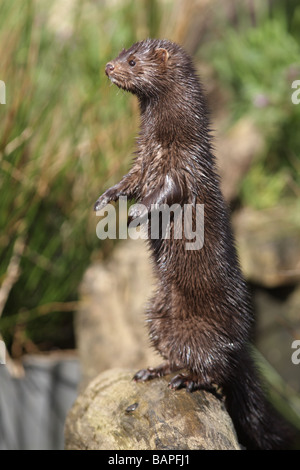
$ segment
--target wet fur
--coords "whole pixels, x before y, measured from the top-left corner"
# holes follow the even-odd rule
[[[140,104],[141,122],[136,155],[131,169],[118,184],[106,191],[96,202],[95,211],[103,208],[108,202],[126,196],[144,204],[149,212],[152,204],[204,204],[205,222],[205,238],[202,250],[185,250],[186,239],[178,240],[172,236],[175,226],[171,224],[171,239],[149,240],[151,252],[158,281],[157,289],[147,313],[151,342],[165,360],[161,368],[140,370],[135,376],[135,380],[146,380],[182,369],[189,371],[178,375],[169,384],[174,388],[186,387],[190,390],[201,388],[211,388],[212,383],[222,387],[226,396],[226,403],[239,435],[240,442],[250,448],[274,449],[284,447],[284,433],[264,398],[250,352],[249,343],[252,334],[253,318],[248,292],[239,266],[230,225],[228,211],[221,192],[212,149],[207,110],[201,86],[191,59],[179,45],[163,40],[146,40],[122,51],[119,56],[108,64],[106,71],[111,81],[121,88],[137,95]],[[140,212],[132,210],[131,219],[139,216]]]

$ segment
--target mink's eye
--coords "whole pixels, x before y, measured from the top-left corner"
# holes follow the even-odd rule
[[[135,67],[136,63],[134,60],[130,60],[129,63],[129,65],[133,67],[134,65]]]

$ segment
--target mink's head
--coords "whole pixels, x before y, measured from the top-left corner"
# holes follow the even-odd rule
[[[162,94],[175,88],[180,92],[180,86],[184,85],[185,89],[195,76],[193,65],[191,60],[181,47],[176,44],[166,40],[154,40],[148,39],[132,45],[128,50],[123,49],[116,59],[109,62],[106,66],[105,71],[110,80],[119,87],[136,95],[141,98],[145,98],[158,97]]]

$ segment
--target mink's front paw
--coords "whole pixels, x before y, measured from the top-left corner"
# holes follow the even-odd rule
[[[94,206],[94,211],[99,211],[103,209],[108,203],[112,201],[116,201],[118,199],[119,195],[115,188],[110,188],[106,191],[99,197]]]
[[[146,206],[142,204],[133,204],[130,208],[128,214],[128,226],[130,222],[136,219],[139,219],[139,225],[140,225],[147,221],[146,220],[148,215],[148,212]]]
[[[96,202],[94,206],[94,211],[99,211],[105,207],[109,202],[109,199],[105,197],[105,198],[101,196]]]

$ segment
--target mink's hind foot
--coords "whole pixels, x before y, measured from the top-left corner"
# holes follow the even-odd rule
[[[177,366],[171,366],[169,362],[165,362],[160,365],[154,368],[141,369],[134,375],[133,380],[138,381],[146,381],[165,376],[177,370],[183,369],[183,365]]]
[[[154,368],[148,368],[146,369],[142,369],[140,370],[134,375],[133,380],[137,382],[140,381],[146,381],[151,380],[155,378],[163,376]]]
[[[169,383],[168,387],[174,390],[178,390],[185,387],[188,392],[192,392],[196,390],[205,390],[210,392],[219,399],[223,401],[223,394],[221,390],[215,385],[209,382],[205,382],[195,374],[191,373],[179,373],[172,378]],[[184,365],[173,365],[171,366],[169,362],[165,362],[155,368],[149,368],[140,370],[134,375],[133,380],[139,382],[148,381],[157,378],[162,377],[178,370],[184,369]]]
[[[206,390],[214,393],[216,392],[215,388],[212,384],[208,383],[204,383],[197,375],[191,373],[187,374],[180,373],[172,378],[168,386],[172,389],[177,390],[185,387],[188,392],[192,392],[196,390]]]

